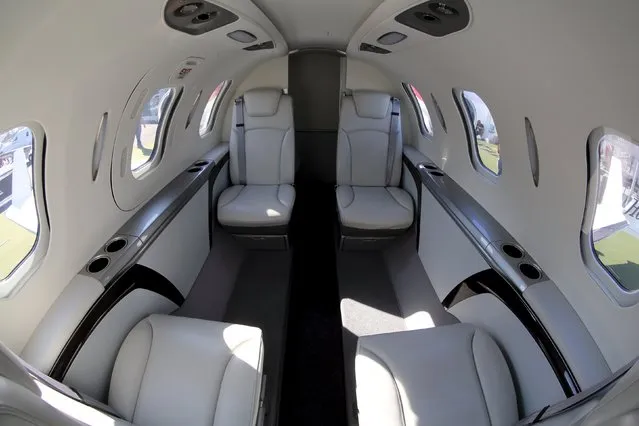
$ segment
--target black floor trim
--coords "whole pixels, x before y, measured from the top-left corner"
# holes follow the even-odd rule
[[[159,273],[145,266],[137,264],[129,269],[125,274],[103,292],[87,312],[70,337],[56,360],[49,374],[51,378],[62,382],[68,370],[85,343],[103,318],[126,296],[136,289],[143,289],[151,291],[167,298],[179,307],[184,303],[184,297],[181,293],[169,280]]]
[[[347,425],[342,334],[336,264],[336,246],[334,238],[335,200],[333,185],[299,182],[290,233],[292,251],[291,289],[280,415],[280,425],[330,425],[334,426]]]

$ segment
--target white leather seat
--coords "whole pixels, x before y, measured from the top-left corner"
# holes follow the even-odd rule
[[[237,234],[285,234],[290,218],[295,198],[294,180],[295,150],[292,102],[290,96],[283,94],[281,89],[254,89],[246,92],[234,109],[232,130],[230,142],[230,176],[233,186],[225,190],[219,198],[217,211],[218,221],[231,232]]]
[[[354,91],[351,96],[343,96],[341,110],[337,152],[337,182],[336,195],[342,234],[346,236],[384,236],[401,234],[412,225],[414,213],[413,201],[410,195],[399,187],[402,170],[401,164],[403,152],[398,102],[393,120],[393,103],[390,95],[371,91]]]
[[[238,426],[255,425],[258,413],[262,378],[263,348],[261,330],[252,327],[164,315],[151,315],[134,327],[123,343],[114,366],[109,394],[109,405],[125,419],[136,425],[211,425]]]
[[[358,344],[355,366],[360,426],[378,425],[393,426],[418,425],[422,426],[457,425],[495,426],[515,424],[518,419],[516,395],[510,372],[503,356],[496,344],[486,333],[468,324],[457,324],[427,329],[361,337]]]

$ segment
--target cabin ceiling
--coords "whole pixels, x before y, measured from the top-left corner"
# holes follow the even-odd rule
[[[383,0],[330,0],[326,1],[308,0],[254,0],[255,4],[269,17],[284,37],[291,49],[296,49],[308,47],[329,47],[339,49],[345,49],[351,37],[362,23]]]

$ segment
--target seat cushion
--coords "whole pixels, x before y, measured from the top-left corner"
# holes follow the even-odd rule
[[[218,202],[218,221],[224,226],[242,228],[278,227],[284,227],[289,223],[295,198],[295,188],[290,185],[236,185],[228,188],[221,195]]]
[[[395,187],[363,187],[342,185],[337,187],[336,191],[339,216],[344,235],[355,234],[359,231],[404,231],[412,225],[414,213],[412,198],[405,190]]]
[[[427,329],[361,337],[358,344],[355,365],[360,426],[379,425],[391,426],[400,425],[440,426],[457,425],[495,426],[516,424],[518,417],[515,390],[505,359],[494,341],[484,332],[468,324],[458,324]]]
[[[262,377],[262,366],[263,352],[261,330],[251,327],[164,315],[152,315],[136,325],[124,341],[115,363],[109,394],[109,405],[126,419],[137,425],[183,425],[200,426],[223,425],[230,426],[255,424],[258,411]]]

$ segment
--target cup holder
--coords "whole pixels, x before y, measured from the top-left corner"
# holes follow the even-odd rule
[[[126,239],[122,238],[116,238],[109,242],[105,247],[105,251],[109,253],[114,253],[119,251],[125,247],[126,247],[127,243]]]
[[[193,166],[197,167],[201,167],[205,166],[209,164],[209,162],[204,160],[199,161],[195,162]]]
[[[191,168],[187,170],[187,172],[192,173],[196,173],[201,171],[202,169],[202,167],[197,167],[197,166],[195,167],[191,167]]]
[[[526,277],[531,280],[536,280],[540,279],[542,275],[541,272],[538,267],[528,263],[523,263],[519,265],[519,269],[522,274]]]
[[[443,177],[444,175],[443,173],[435,170],[429,170],[429,174],[433,175],[431,176]]]
[[[507,255],[512,258],[519,259],[521,259],[524,255],[523,251],[518,246],[511,244],[504,244],[502,247],[502,251]]]
[[[105,269],[108,266],[109,262],[109,258],[105,256],[100,256],[102,257],[97,257],[95,258],[88,264],[87,269],[88,272],[93,274],[98,273]]]

